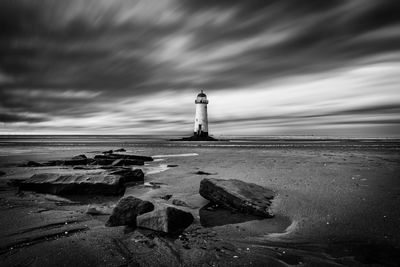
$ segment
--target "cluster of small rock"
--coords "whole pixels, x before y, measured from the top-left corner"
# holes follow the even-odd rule
[[[31,190],[43,193],[60,194],[90,194],[113,195],[123,194],[127,185],[140,182],[144,183],[144,172],[140,169],[133,169],[132,166],[143,165],[145,161],[152,161],[152,157],[115,153],[112,151],[105,151],[103,154],[94,156],[94,158],[89,158],[85,155],[80,155],[64,160],[53,160],[42,163],[30,161],[20,166],[25,167],[65,166],[72,167],[71,172],[65,171],[61,173],[41,173],[33,175],[31,178],[24,180],[12,180],[10,184],[19,186],[20,190]],[[116,151],[121,152],[125,151],[121,149]]]
[[[17,184],[21,190],[31,190],[44,193],[59,194],[96,194],[109,195],[122,194],[129,183],[144,182],[144,175],[141,169],[132,169],[133,165],[143,165],[145,161],[152,161],[152,157],[115,153],[111,150],[90,158],[83,155],[79,155],[66,160],[55,160],[43,163],[39,163],[31,161],[23,166],[28,167],[55,166],[73,166],[74,171],[59,173],[39,173],[26,180],[19,180]],[[184,209],[190,208],[184,201],[177,199],[172,199],[171,204],[144,200],[131,196],[120,198],[105,226],[127,226],[144,228],[169,234],[183,233],[181,232],[193,223],[194,218],[191,213],[176,207],[180,205]],[[227,180],[210,178],[201,180],[199,191],[201,196],[210,201],[209,205],[219,206],[238,212],[264,217],[273,217],[270,207],[275,192],[258,185],[233,179]],[[207,239],[217,242],[214,233],[209,231],[204,233],[198,229],[192,229],[189,233],[181,234],[179,238],[184,248],[189,248],[194,245],[202,249],[207,247],[205,239],[198,244],[188,241],[206,234]],[[94,215],[107,213],[92,206],[86,213]],[[173,195],[167,195],[161,198],[168,201]],[[195,174],[207,175],[211,173],[199,172]],[[150,186],[159,186],[150,182]],[[116,152],[124,152],[122,149]],[[80,169],[84,171],[76,171]]]
[[[150,229],[156,231],[168,233],[176,233],[183,230],[191,224],[194,219],[191,213],[182,210],[166,204],[157,204],[157,206],[150,202],[132,196],[128,196],[120,200],[114,209],[112,214],[106,224],[106,226],[118,226],[125,225],[133,227],[140,227]]]

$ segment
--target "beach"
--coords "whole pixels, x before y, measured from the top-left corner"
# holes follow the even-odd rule
[[[186,142],[170,141],[170,137],[90,136],[21,136],[0,138],[0,171],[5,172],[0,178],[0,243],[0,266],[266,266],[398,266],[400,262],[400,159],[400,141],[388,139],[306,138],[271,137],[267,138],[243,137],[223,137],[219,142]],[[6,183],[11,179],[26,179],[36,173],[68,171],[68,167],[17,167],[30,160],[40,162],[57,159],[64,159],[79,155],[93,156],[101,151],[124,148],[128,154],[151,156],[155,160],[136,167],[144,171],[144,184],[127,187],[124,196],[133,196],[156,203],[170,203],[176,199],[188,204],[180,208],[194,215],[194,222],[179,236],[169,236],[147,230],[124,227],[106,227],[105,223],[114,206],[122,196],[81,195],[60,196],[20,190]],[[224,211],[209,211],[203,207],[209,202],[199,194],[200,181],[205,178],[236,179],[266,187],[277,193],[272,204],[273,218],[261,219]],[[102,206],[103,214],[92,215],[86,212],[90,205]]]

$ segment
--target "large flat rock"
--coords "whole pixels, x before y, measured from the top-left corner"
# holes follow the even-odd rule
[[[247,183],[240,180],[232,179],[231,180],[217,179],[209,178],[211,179],[203,179],[200,184],[200,188],[199,192],[201,196],[212,202],[231,209],[237,210],[237,211],[263,217],[272,217],[273,215],[270,209],[271,202],[275,195],[273,191],[259,185],[252,183]]]
[[[19,183],[20,190],[30,190],[43,193],[58,194],[60,195],[65,194],[90,194],[113,195],[121,194],[125,191],[124,180],[120,175],[112,175],[104,173],[90,173],[86,174],[76,173],[65,173],[61,174],[55,173],[42,173],[34,175],[30,178]]]

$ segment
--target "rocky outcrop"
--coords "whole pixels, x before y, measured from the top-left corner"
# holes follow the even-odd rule
[[[123,225],[136,226],[136,220],[137,216],[150,211],[154,210],[154,205],[150,202],[139,199],[132,196],[125,197],[127,198],[122,198],[114,209],[109,219],[106,224],[106,226],[121,226]]]
[[[113,154],[101,155],[97,155],[93,158],[96,159],[114,159],[112,160],[123,159],[135,160],[146,161],[153,161],[153,158],[151,157],[145,156],[131,155],[125,154],[121,154],[111,153]]]
[[[83,154],[75,156],[69,159],[63,160],[51,160],[47,162],[41,163],[33,161],[30,161],[20,166],[22,167],[31,167],[54,166],[66,166],[89,165],[104,165],[121,166],[144,165],[144,161],[153,161],[152,157],[144,156],[133,155],[123,154],[114,154],[112,150],[108,151],[105,151],[103,155],[97,155],[93,158],[89,158]]]
[[[153,211],[143,214],[137,217],[137,226],[140,227],[162,232],[169,233],[177,233],[184,230],[186,228],[192,223],[194,219],[191,213],[169,206],[162,205],[158,207]]]
[[[203,179],[200,184],[200,188],[199,192],[201,196],[212,202],[237,211],[263,217],[272,217],[273,215],[270,209],[271,202],[275,195],[273,191],[253,183],[248,183],[238,180],[233,179],[229,180],[217,179]]]
[[[181,138],[182,139],[172,139],[169,141],[219,141],[219,140],[207,135],[208,136],[193,135],[193,136]]]

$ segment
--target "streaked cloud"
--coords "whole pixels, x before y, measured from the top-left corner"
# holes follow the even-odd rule
[[[160,1],[122,1],[32,1],[0,1],[0,132],[28,132],[140,134],[191,133],[194,108],[193,100],[199,88],[205,89],[209,97],[210,132],[217,134],[311,134],[400,136],[400,93],[398,86],[400,82],[400,4],[396,1],[331,0],[327,1],[313,0],[299,2],[294,0],[266,1],[180,1],[176,0]]]

